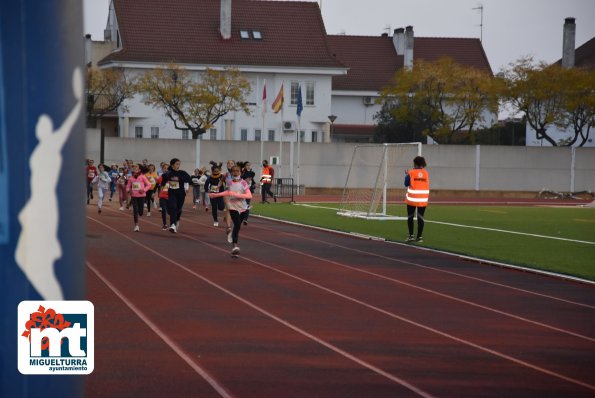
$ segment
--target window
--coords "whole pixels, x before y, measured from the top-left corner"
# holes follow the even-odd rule
[[[314,99],[315,95],[315,86],[314,82],[306,82],[306,90],[305,97],[306,95],[305,105],[309,105],[311,106],[315,104]]]
[[[260,40],[262,39],[262,35],[261,31],[257,30],[253,30],[252,33],[254,39],[256,40]]]
[[[305,132],[304,130],[300,130],[300,138],[299,136],[300,142],[304,142],[305,136]]]
[[[253,140],[257,141],[261,141],[261,133],[262,133],[260,129],[255,129],[255,139]]]
[[[241,141],[247,141],[247,136],[248,130],[246,129],[241,129]]]
[[[292,81],[291,83],[290,104],[293,105],[297,105],[297,95],[299,84],[300,83],[296,81]]]
[[[159,137],[159,127],[151,127],[151,138],[154,139],[158,139]]]
[[[184,140],[188,140],[189,138],[189,130],[187,129],[183,129],[182,132],[182,139]]]
[[[250,38],[248,30],[240,30],[240,35],[241,39],[248,39]]]
[[[268,141],[275,141],[275,130],[268,130]]]
[[[210,140],[217,140],[217,130],[213,128],[211,129],[210,130]]]
[[[316,131],[312,131],[311,134],[312,134],[311,141],[312,142],[318,142],[318,132]]]
[[[143,127],[141,126],[135,126],[135,138],[143,138]]]

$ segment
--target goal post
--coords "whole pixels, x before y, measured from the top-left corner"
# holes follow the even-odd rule
[[[407,219],[406,210],[403,204],[405,188],[403,184],[404,178],[404,171],[411,168],[414,157],[422,155],[422,144],[419,142],[408,143],[374,144],[356,145],[354,148],[342,194],[338,215],[368,219],[389,220]]]

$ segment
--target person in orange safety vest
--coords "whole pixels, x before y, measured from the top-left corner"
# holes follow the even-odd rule
[[[261,203],[270,203],[266,199],[268,195],[272,196],[275,202],[278,200],[271,190],[272,182],[274,175],[274,170],[269,164],[267,160],[263,160],[262,165],[263,167],[260,181],[261,185],[261,189],[262,199]]]
[[[409,235],[406,241],[409,242],[414,241],[423,242],[424,216],[425,210],[428,204],[430,188],[429,174],[425,168],[427,163],[423,157],[418,156],[413,159],[414,168],[406,171],[405,181],[404,184],[407,188],[405,201],[407,205],[407,220]],[[417,237],[414,239],[414,216],[417,209],[418,228]]]

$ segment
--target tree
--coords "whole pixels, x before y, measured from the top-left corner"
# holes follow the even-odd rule
[[[204,134],[208,128],[212,127],[217,120],[228,113],[234,111],[241,111],[250,114],[246,97],[250,92],[250,84],[240,73],[237,69],[226,69],[221,71],[208,69],[197,78],[185,69],[175,64],[170,64],[165,67],[152,70],[144,74],[139,80],[136,86],[137,91],[145,95],[144,103],[164,110],[167,117],[171,119],[176,129],[191,131],[193,139],[197,139],[199,135]]]
[[[565,129],[572,128],[574,135],[566,144],[572,147],[578,140],[581,147],[587,142],[590,133],[590,129],[595,123],[595,70],[591,69],[573,68],[563,70],[565,80],[563,84],[564,95],[562,102],[562,112],[560,121],[557,123],[560,128]]]
[[[444,58],[434,62],[417,61],[411,71],[404,68],[395,73],[395,84],[385,89],[381,97],[381,103],[396,104],[393,109],[393,114],[396,120],[410,123],[415,126],[420,126],[424,135],[428,135],[440,142],[451,143],[456,132],[465,131],[469,133],[483,120],[483,116],[486,111],[496,112],[497,102],[491,76],[476,69],[459,65],[449,58]]]
[[[91,67],[87,69],[87,112],[88,124],[92,126],[96,125],[97,120],[101,119],[106,114],[115,111],[119,108],[123,111],[127,111],[127,107],[123,104],[125,100],[133,97],[134,93],[134,81],[128,78],[122,68],[100,69]]]
[[[559,144],[547,134],[547,129],[562,119],[564,92],[564,71],[559,65],[548,65],[542,62],[535,65],[532,57],[518,59],[500,74],[504,86],[503,95],[504,100],[511,104],[514,111],[524,113],[527,121],[531,127],[535,130],[537,139],[544,139],[554,146]]]
[[[396,105],[389,102],[385,102],[380,110],[376,114],[374,118],[376,122],[374,141],[380,143],[393,143],[416,142],[422,142],[424,137],[419,126],[415,126],[411,121],[401,121],[396,119],[393,114],[393,109]]]

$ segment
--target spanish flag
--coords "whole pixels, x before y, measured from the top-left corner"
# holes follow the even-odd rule
[[[278,113],[282,108],[284,100],[284,93],[283,84],[282,82],[280,90],[273,103],[272,104],[272,109],[274,113]]]

